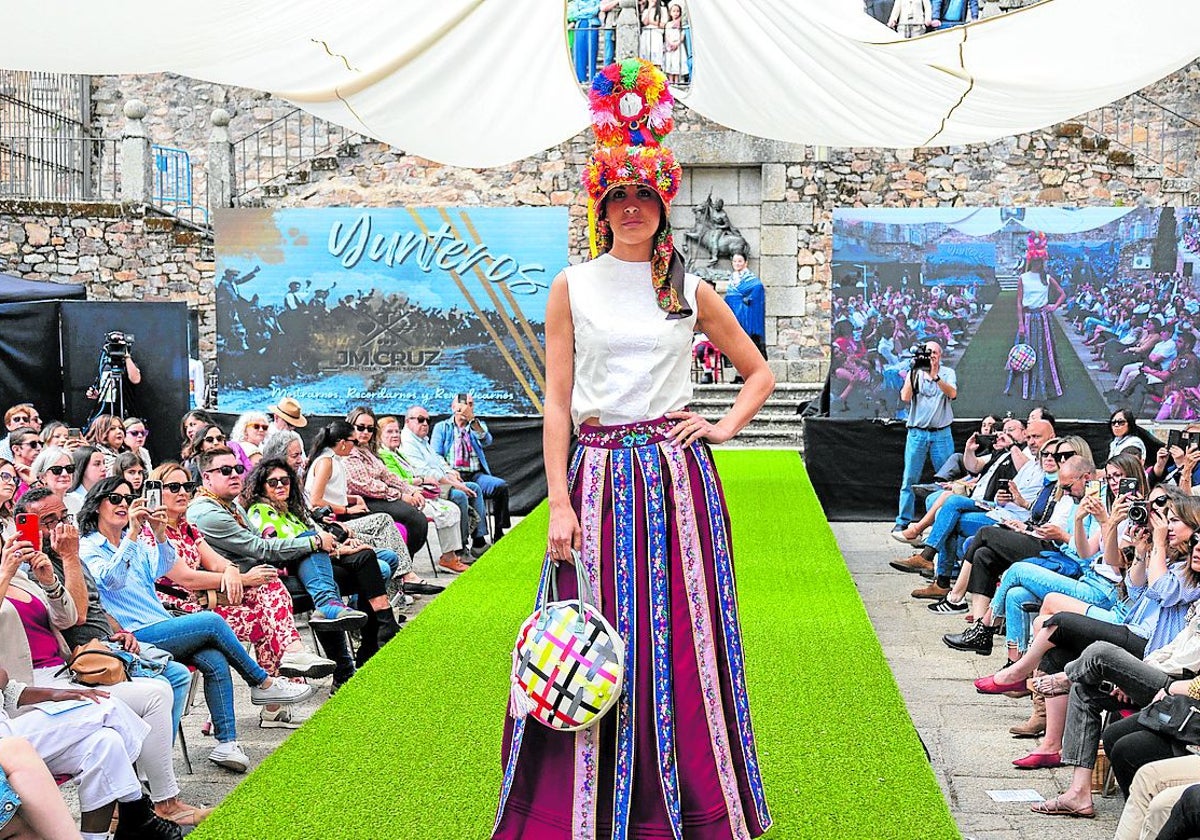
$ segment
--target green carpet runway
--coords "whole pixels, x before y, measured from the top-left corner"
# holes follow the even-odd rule
[[[1015,376],[1011,396],[1003,395],[1007,374],[1005,362],[1016,335],[1017,316],[1015,291],[1001,293],[971,339],[963,356],[953,367],[957,376],[959,394],[954,404],[955,415],[960,418],[973,418],[1009,412],[1023,420],[1037,402],[1020,398],[1020,378]],[[1064,333],[1060,323],[1055,319],[1052,326],[1059,363],[1059,372],[1064,391],[1062,397],[1045,402],[1055,416],[1064,419],[1095,419],[1109,416],[1109,408]]]
[[[731,511],[749,689],[763,776],[774,825],[765,837],[794,840],[958,838],[958,833],[802,463],[795,452],[719,452],[717,458]],[[197,840],[264,838],[488,838],[500,782],[500,745],[512,646],[517,626],[528,614],[545,543],[547,515],[544,503],[417,617],[349,683],[240,784],[192,836]]]

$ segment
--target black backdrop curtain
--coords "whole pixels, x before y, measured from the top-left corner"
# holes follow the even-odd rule
[[[906,429],[903,423],[866,420],[833,420],[826,418],[807,418],[804,425],[805,451],[804,460],[812,483],[830,521],[891,521],[897,516],[899,486],[902,479]],[[1078,435],[1087,441],[1098,465],[1106,460],[1111,434],[1106,422],[1056,421],[1055,428],[1057,436]],[[952,429],[956,450],[961,452],[970,433],[978,430],[979,420],[961,420],[953,422]],[[931,481],[934,471],[927,459],[922,481]]]
[[[13,405],[23,402],[32,402],[44,420],[63,419],[62,378],[59,340],[59,304],[55,302],[0,303],[0,413]]]

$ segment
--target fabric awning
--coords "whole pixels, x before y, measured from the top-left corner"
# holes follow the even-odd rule
[[[199,4],[182,0],[113,0],[51,8],[26,2],[6,8],[3,65],[11,69],[102,74],[173,72],[196,78],[268,91],[322,117],[436,162],[481,167],[516,161],[562,142],[588,126],[586,105],[567,52],[562,0],[356,0],[351,4],[322,0],[210,0]],[[862,12],[860,0],[689,0],[695,57],[693,85],[681,98],[699,114],[738,131],[791,142],[837,146],[913,147],[985,141],[1036,129],[1104,105],[1169,74],[1200,56],[1200,3],[1155,0],[1055,0],[906,42]]]

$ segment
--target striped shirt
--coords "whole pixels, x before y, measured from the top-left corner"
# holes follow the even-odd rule
[[[175,550],[169,541],[165,540],[153,547],[126,534],[119,545],[114,547],[101,532],[97,531],[80,538],[80,557],[95,580],[103,607],[126,630],[134,632],[172,617],[160,603],[154,585],[156,580],[169,572],[176,562]]]

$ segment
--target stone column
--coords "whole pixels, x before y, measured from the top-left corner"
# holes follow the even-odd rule
[[[636,8],[636,0],[621,0],[620,9],[617,22],[616,43],[616,60],[619,61],[630,58],[637,58],[639,51],[640,23]]]
[[[207,174],[208,202],[211,210],[232,206],[234,182],[233,173],[233,147],[229,137],[228,126],[232,117],[226,110],[218,108],[211,115],[212,130],[210,134],[207,164]]]
[[[153,153],[150,141],[142,121],[148,112],[147,104],[133,98],[125,103],[123,110],[126,120],[121,142],[121,199],[127,202],[150,203],[153,193]]]

